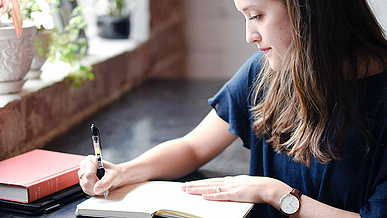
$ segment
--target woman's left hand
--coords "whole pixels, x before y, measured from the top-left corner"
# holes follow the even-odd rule
[[[182,186],[182,190],[190,194],[202,195],[204,199],[208,200],[231,201],[243,202],[260,203],[269,203],[276,191],[272,190],[281,190],[281,192],[288,193],[291,189],[291,187],[276,179],[265,177],[248,176],[244,175],[232,177],[216,178],[187,182]]]

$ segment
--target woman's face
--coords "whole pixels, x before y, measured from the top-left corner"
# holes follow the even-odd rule
[[[270,63],[270,67],[276,71],[283,70],[283,63],[288,60],[287,56],[285,55],[291,43],[291,28],[288,13],[285,5],[279,0],[234,0],[236,7],[246,18],[246,41],[249,43],[256,43],[259,49],[264,52]]]

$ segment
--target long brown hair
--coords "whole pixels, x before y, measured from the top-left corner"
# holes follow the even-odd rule
[[[368,70],[371,60],[376,60],[381,67],[385,68],[386,64],[384,60],[387,54],[387,42],[384,37],[382,29],[372,13],[369,6],[365,0],[282,0],[287,8],[292,28],[292,42],[289,48],[289,55],[290,59],[287,70],[275,73],[269,66],[266,59],[259,81],[256,85],[256,93],[263,93],[263,97],[256,97],[256,105],[252,108],[255,122],[253,127],[258,136],[268,135],[268,140],[277,152],[285,152],[296,160],[308,166],[312,155],[321,163],[327,163],[333,159],[340,159],[342,150],[341,142],[347,130],[347,124],[351,123],[359,128],[361,133],[368,139],[366,127],[358,116],[358,100],[362,93],[362,88],[358,87],[357,80],[360,74],[358,66],[364,66]]]

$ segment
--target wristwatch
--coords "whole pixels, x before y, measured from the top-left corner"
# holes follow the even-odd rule
[[[299,210],[300,206],[300,198],[302,194],[302,192],[296,189],[294,189],[288,194],[284,194],[286,195],[282,196],[280,200],[279,199],[280,210],[282,214],[289,216],[294,214]]]

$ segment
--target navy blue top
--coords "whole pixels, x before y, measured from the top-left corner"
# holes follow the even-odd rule
[[[285,154],[279,154],[275,152],[270,144],[266,142],[267,137],[258,138],[252,128],[253,121],[250,109],[252,105],[252,86],[261,68],[262,53],[257,51],[221,89],[213,98],[209,99],[209,103],[221,118],[230,124],[229,131],[241,138],[245,146],[251,150],[250,175],[272,177],[280,180],[292,187],[298,189],[308,196],[331,206],[358,213],[363,217],[387,217],[387,151],[386,147],[387,141],[387,69],[382,73],[362,79],[367,88],[366,94],[368,98],[364,99],[368,117],[371,121],[368,129],[378,142],[372,143],[370,152],[366,154],[364,148],[364,139],[354,131],[349,131],[343,142],[344,153],[342,159],[338,161],[332,161],[327,164],[322,164],[312,158],[310,167],[293,161]],[[266,204],[257,204],[253,211],[253,217],[280,217],[281,215],[276,209]]]

